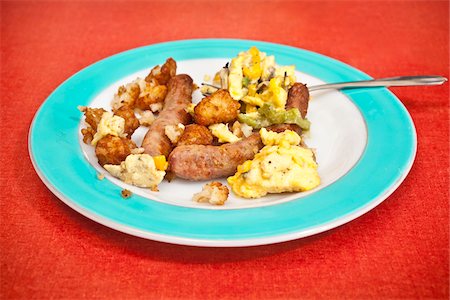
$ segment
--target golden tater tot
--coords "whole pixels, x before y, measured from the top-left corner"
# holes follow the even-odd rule
[[[169,82],[170,78],[176,75],[176,70],[177,68],[176,61],[171,58],[168,58],[161,68],[159,65],[154,67],[150,72],[148,76],[144,80],[150,83],[151,83],[155,81],[160,85],[165,85]]]
[[[127,156],[131,154],[131,150],[137,148],[134,142],[129,139],[108,135],[98,141],[95,149],[95,153],[97,157],[98,161],[100,165],[111,164],[117,165],[124,161]]]
[[[79,109],[83,112],[84,112],[86,124],[87,122],[92,128],[95,132],[97,129],[98,123],[99,123],[101,119],[104,112],[106,112],[107,111],[102,108],[96,108],[82,107]]]
[[[215,92],[211,95],[202,99],[200,103],[195,106],[194,111],[194,118],[196,123],[201,125],[208,126],[213,124],[222,123],[227,123],[233,121],[237,118],[238,114],[238,110],[240,106],[239,102],[234,100],[230,95],[228,91],[222,89]]]
[[[118,109],[122,106],[124,105],[128,105],[129,107],[134,108],[135,102],[138,98],[140,94],[140,87],[138,83],[136,82],[131,82],[124,86],[119,86],[118,91],[114,96],[114,98],[111,104],[113,110],[117,110]]]
[[[134,132],[140,125],[139,121],[135,115],[133,109],[126,105],[122,106],[118,109],[114,111],[114,115],[121,117],[125,120],[125,124],[124,133],[127,134],[127,137],[130,138]]]
[[[149,109],[151,104],[153,104],[163,102],[167,94],[167,86],[163,85],[160,85],[152,86],[148,84],[147,85],[144,91],[142,91],[139,97],[135,102],[135,107],[140,109],[143,110],[147,110]]]
[[[213,136],[207,127],[201,125],[195,124],[191,124],[186,126],[183,133],[178,141],[177,146],[198,144],[199,145],[211,145],[213,141]]]

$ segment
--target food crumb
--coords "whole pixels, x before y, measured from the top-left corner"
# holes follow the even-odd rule
[[[121,192],[121,194],[122,198],[126,199],[132,196],[132,192],[131,191],[127,189],[123,189]]]
[[[206,82],[210,82],[211,78],[211,76],[207,74],[205,74],[203,80]]]
[[[214,181],[206,184],[203,188],[201,192],[194,194],[192,200],[201,203],[209,203],[213,205],[224,205],[228,198],[229,192],[228,188],[219,182]]]
[[[140,125],[147,126],[147,127],[151,125],[155,119],[155,117],[152,111],[150,110],[146,110],[142,112],[141,113],[141,117],[139,120]]]
[[[86,144],[91,144],[91,143],[96,132],[92,127],[88,126],[88,127],[81,129],[81,133],[83,136],[83,142]]]
[[[166,125],[164,129],[165,130],[165,134],[169,139],[173,145],[176,145],[177,143],[184,131],[185,127],[183,124],[180,123],[176,125]]]
[[[159,102],[157,103],[150,104],[150,109],[153,113],[160,112],[163,108],[163,103]]]
[[[99,180],[103,180],[105,177],[106,176],[102,173],[98,173],[97,176],[97,177]]]

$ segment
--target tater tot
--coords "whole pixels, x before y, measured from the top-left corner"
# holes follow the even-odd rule
[[[200,103],[195,106],[194,111],[194,118],[196,123],[201,125],[208,126],[213,124],[222,123],[227,123],[236,120],[240,106],[239,102],[231,98],[229,92],[221,89],[215,92],[211,95],[202,99]]]
[[[108,135],[98,141],[95,149],[95,153],[97,157],[98,161],[100,165],[111,164],[117,165],[124,161],[127,156],[131,154],[131,150],[137,148],[134,142],[129,139]]]
[[[195,144],[202,145],[211,145],[213,141],[213,136],[207,127],[200,125],[196,124],[193,124],[186,126],[183,133],[179,139],[177,145],[177,146],[186,145],[191,145]]]
[[[158,85],[154,86],[148,85],[147,86],[144,91],[142,91],[139,97],[135,102],[135,107],[140,109],[143,110],[148,110],[152,104],[159,103],[163,102],[164,101],[167,94],[167,86],[163,85]]]
[[[114,98],[111,103],[112,109],[115,110],[119,109],[121,106],[126,105],[132,108],[134,108],[135,102],[138,98],[140,94],[140,88],[138,83],[136,82],[131,82],[124,86],[120,86],[117,93],[114,96]]]
[[[151,83],[156,81],[159,85],[167,85],[171,77],[175,76],[177,67],[176,62],[173,58],[168,58],[164,64],[160,67],[159,65],[154,67],[150,72],[149,75],[144,80],[150,83]]]
[[[95,132],[97,129],[98,123],[99,123],[101,119],[104,112],[106,112],[107,111],[102,108],[96,108],[82,107],[80,111],[84,112],[85,118],[85,122],[89,124]]]
[[[118,109],[114,111],[114,114],[118,116],[123,118],[125,120],[125,124],[124,133],[127,134],[127,137],[130,138],[134,132],[140,125],[139,121],[135,115],[133,109],[126,105],[125,105],[123,106],[122,106]]]

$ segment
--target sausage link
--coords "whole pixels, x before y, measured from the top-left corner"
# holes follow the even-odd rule
[[[289,89],[287,102],[286,105],[286,109],[294,108],[298,108],[300,112],[302,117],[305,118],[306,114],[307,114],[309,98],[310,98],[308,89],[305,84],[299,83],[294,83],[294,85]]]
[[[170,125],[176,125],[180,123],[185,125],[190,123],[191,117],[185,110],[192,101],[193,81],[189,75],[184,74],[180,74],[171,78],[168,84],[168,92],[165,101],[164,107],[157,118],[151,125],[143,140],[142,145],[146,153],[152,156],[161,155],[168,156],[172,150],[172,145],[170,140],[165,134],[165,126]]]
[[[238,165],[250,159],[253,159],[255,155],[263,146],[260,136],[257,132],[248,137],[235,143],[230,143],[219,146],[205,145],[188,145],[176,147],[169,156],[169,165],[170,171],[174,173],[177,177],[189,180],[197,181],[202,180],[208,180],[231,175],[235,173]]]

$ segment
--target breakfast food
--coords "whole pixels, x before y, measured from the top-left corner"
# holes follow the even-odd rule
[[[228,188],[219,182],[215,181],[208,183],[203,187],[202,191],[193,195],[193,201],[201,203],[209,203],[213,205],[224,205],[228,198],[229,192]]]
[[[177,147],[184,145],[211,145],[214,137],[208,128],[204,126],[196,124],[191,124],[186,126],[180,138],[177,143]]]
[[[249,159],[252,159],[262,146],[261,140],[257,132],[251,136],[236,143],[227,143],[219,146],[207,145],[184,145],[176,147],[170,155],[168,160],[171,172],[180,178],[197,181],[202,180],[208,180],[228,176],[235,173],[238,165]]]
[[[197,124],[207,126],[222,123],[227,123],[236,120],[240,106],[239,102],[232,99],[228,91],[221,89],[208,96],[202,99],[200,103],[195,106],[194,111],[194,119]]]
[[[131,137],[131,136],[134,132],[140,125],[139,121],[135,115],[134,110],[128,106],[124,105],[114,111],[114,115],[118,116],[124,119],[125,120],[124,129],[124,134],[129,137]]]
[[[133,149],[137,148],[135,144],[132,140],[122,137],[115,136],[111,135],[107,135],[98,141],[95,147],[95,153],[97,157],[99,163],[102,167],[106,164],[112,164],[117,165],[126,159],[127,156],[131,154]]]
[[[214,179],[233,175],[236,171],[238,166],[248,160],[252,159],[255,155],[263,146],[260,135],[257,131],[250,136],[234,143],[226,143],[220,146],[206,145],[192,145],[178,146],[173,150],[168,159],[171,172],[180,178],[196,181]],[[277,125],[268,129],[278,132],[289,129],[294,130],[300,130],[292,125]]]
[[[166,96],[167,92],[167,85],[170,79],[175,76],[177,67],[175,62],[172,58],[168,58],[162,66],[155,66],[146,77],[145,79],[139,78],[123,86],[120,86],[111,104],[113,110],[118,110],[121,106],[126,105],[131,108],[137,108],[143,110],[151,109],[154,112],[159,111]]]
[[[163,179],[165,175],[165,169],[158,169],[153,158],[147,154],[129,154],[126,158],[120,165],[105,164],[103,167],[112,175],[127,183],[140,187],[149,188],[153,190],[157,190],[157,186]]]
[[[127,189],[123,189],[121,192],[121,194],[122,198],[126,199],[132,196],[132,192],[131,191]]]
[[[301,139],[299,135],[293,131],[287,130],[281,133],[271,132],[264,128],[260,130],[261,140],[265,146],[260,152],[256,154],[253,160],[249,160],[238,166],[236,174],[227,179],[234,193],[245,198],[258,198],[264,196],[268,193],[277,193],[307,191],[319,185],[320,181],[317,171],[317,163],[315,162],[313,152],[309,149],[299,146]]]
[[[139,78],[119,87],[111,103],[111,112],[103,108],[79,108],[84,113],[87,127],[82,129],[83,141],[95,147],[95,151],[99,164],[113,176],[129,184],[157,191],[159,185],[165,177],[170,181],[174,177],[191,181],[206,181],[225,177],[235,195],[245,198],[258,198],[270,193],[296,192],[309,190],[320,184],[314,153],[302,141],[302,132],[310,129],[310,123],[306,118],[310,93],[305,85],[296,81],[294,66],[278,66],[273,57],[252,46],[248,51],[241,52],[214,75],[212,82],[202,84],[201,91],[205,97],[196,104],[192,102],[192,93],[197,88],[188,74],[176,74],[177,64],[171,57],[161,66],[154,66],[144,80]],[[193,196],[193,201],[222,206],[228,198],[229,188],[218,182],[214,181],[204,185],[203,190]],[[132,140],[133,134],[141,126],[148,126],[147,132],[140,146]],[[212,77],[204,76],[208,81]]]
[[[190,76],[183,74],[171,77],[168,83],[168,90],[163,109],[155,120],[150,126],[148,131],[144,138],[142,145],[146,153],[152,156],[159,155],[163,155],[167,157],[170,153],[173,147],[170,140],[165,133],[165,127],[168,125],[178,125],[179,123],[186,125],[190,122],[191,116],[185,110],[192,100],[192,86],[193,82]]]
[[[307,113],[309,101],[309,92],[305,84],[295,82],[289,90],[286,106],[287,109],[292,108],[298,108],[302,118],[305,118]]]
[[[169,139],[171,141],[172,145],[176,145],[177,143],[184,131],[185,127],[183,124],[180,123],[176,125],[166,125],[164,130],[165,134]]]
[[[155,81],[160,85],[167,85],[170,79],[176,75],[176,71],[177,67],[176,61],[172,58],[168,58],[164,64],[160,67],[159,65],[154,67],[150,72],[148,76],[145,79],[146,82],[155,82]]]

